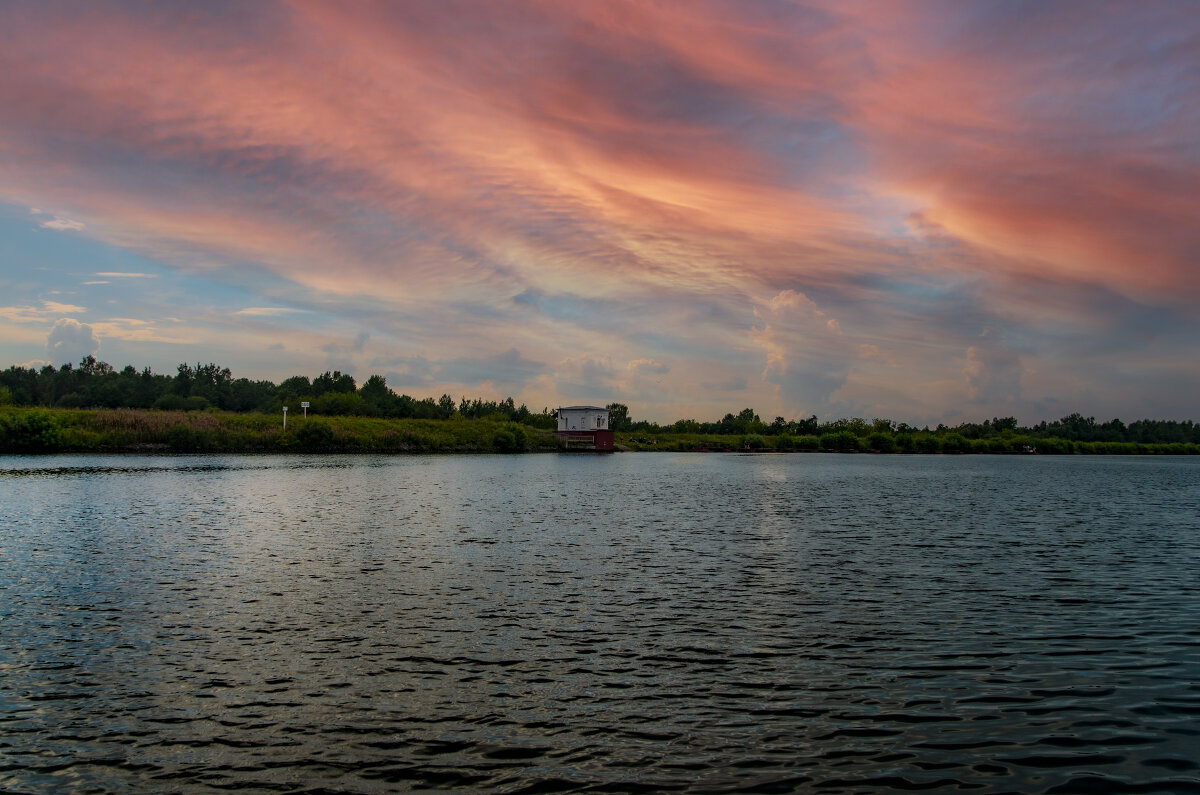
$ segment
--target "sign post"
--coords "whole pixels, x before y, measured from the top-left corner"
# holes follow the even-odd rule
[[[304,419],[307,415],[307,409],[310,405],[310,402],[306,401],[301,402],[301,406],[304,411]]]
[[[286,430],[286,426],[288,406],[283,406],[283,429]]]

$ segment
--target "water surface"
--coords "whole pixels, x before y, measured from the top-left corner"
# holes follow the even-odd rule
[[[436,787],[514,792],[749,791],[867,792],[911,788],[986,792],[1200,792],[1200,460],[1183,458],[627,454],[611,456],[277,457],[0,457],[0,788],[34,792],[238,790],[380,792]]]

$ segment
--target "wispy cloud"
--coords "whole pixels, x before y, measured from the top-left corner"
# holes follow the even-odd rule
[[[46,300],[42,300],[38,306],[33,305],[0,307],[0,318],[20,323],[43,323],[48,320],[66,315],[80,314],[86,312],[86,307]]]
[[[81,222],[56,216],[52,219],[39,223],[39,227],[62,231],[82,231],[87,227]]]
[[[276,307],[248,307],[235,311],[233,314],[252,317],[277,317],[304,311],[296,308]]]
[[[1200,297],[1195,254],[1200,248],[1200,156],[1193,141],[1200,122],[1200,23],[1188,3],[1088,6],[931,3],[645,3],[484,5],[309,3],[257,3],[186,14],[167,6],[0,7],[0,105],[0,200],[29,207],[62,246],[95,239],[142,257],[104,261],[88,285],[156,277],[155,266],[196,275],[218,297],[148,310],[245,328],[271,326],[288,350],[311,352],[313,367],[394,360],[393,375],[422,386],[526,389],[535,403],[590,389],[641,402],[656,412],[703,411],[734,393],[773,413],[888,409],[942,417],[962,406],[1034,410],[1066,387],[1046,373],[1075,371],[1084,396],[1129,393],[1112,368],[1084,368],[1092,349],[1157,348],[1164,375],[1146,380],[1142,396],[1177,386],[1165,363],[1200,343],[1192,308]],[[4,318],[53,319],[30,298],[13,298]]]

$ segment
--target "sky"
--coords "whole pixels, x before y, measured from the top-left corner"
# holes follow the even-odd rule
[[[85,355],[171,374],[180,362],[219,362],[239,377],[274,380],[337,369],[414,396],[513,397],[533,408],[625,402],[636,420],[714,419],[750,406],[764,417],[883,417],[919,425],[1013,416],[1026,423],[1063,417],[1200,419],[1200,15],[1194,2],[795,2],[746,0],[511,2],[136,2],[17,0],[0,4],[0,366],[76,362]]]

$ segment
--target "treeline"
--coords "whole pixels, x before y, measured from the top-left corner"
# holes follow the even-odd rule
[[[614,430],[646,435],[675,434],[717,436],[764,437],[767,447],[779,447],[776,440],[785,439],[785,450],[795,440],[802,439],[814,449],[914,450],[939,451],[986,450],[989,446],[978,442],[994,442],[992,449],[1006,451],[1012,440],[1022,439],[1021,445],[1037,445],[1047,451],[1058,446],[1050,441],[1092,444],[1200,444],[1200,424],[1189,421],[1140,420],[1127,424],[1118,419],[1100,423],[1094,418],[1074,413],[1058,420],[1024,427],[1011,417],[964,423],[957,426],[917,427],[887,419],[850,418],[821,422],[815,415],[799,420],[788,420],[779,415],[767,424],[751,407],[737,414],[729,413],[716,422],[700,422],[690,419],[682,419],[668,425],[632,420],[623,404],[610,404],[610,424]],[[750,447],[758,444],[752,437]],[[835,447],[821,445],[822,440]]]
[[[420,399],[394,392],[381,375],[372,375],[359,387],[352,375],[330,370],[310,380],[307,376],[292,376],[278,385],[268,380],[234,379],[229,368],[213,364],[179,364],[175,376],[153,373],[150,368],[138,370],[131,365],[119,370],[89,355],[77,367],[67,364],[59,368],[49,365],[37,369],[14,366],[0,372],[0,404],[61,408],[130,408],[195,411],[211,408],[235,412],[279,413],[285,405],[300,414],[302,401],[310,403],[309,413],[321,416],[357,416],[399,419],[447,419],[455,415],[473,419],[503,420],[539,428],[553,429],[556,421],[548,409],[536,414],[510,397],[500,401],[462,398],[457,402],[448,394]]]
[[[456,418],[483,419],[549,430],[556,428],[555,413],[548,409],[535,413],[510,398],[498,401],[449,396],[417,398],[391,390],[383,376],[371,375],[360,387],[351,375],[329,370],[312,379],[298,374],[279,383],[233,377],[229,368],[213,364],[180,364],[173,376],[127,366],[120,371],[90,355],[77,366],[30,368],[14,366],[0,372],[0,405],[55,408],[125,408],[195,411],[216,409],[233,412],[279,414],[285,404],[297,415],[302,401],[310,403],[309,414],[317,416],[431,420]],[[626,404],[609,403],[610,427],[634,444],[670,433],[680,438],[675,443],[708,449],[730,446],[784,449],[821,449],[934,452],[974,451],[1019,452],[1028,446],[1043,452],[1133,452],[1137,445],[1200,445],[1200,425],[1190,421],[1140,420],[1127,424],[1118,419],[1103,422],[1075,413],[1054,421],[1023,427],[1010,417],[923,429],[887,419],[848,418],[821,422],[816,416],[789,420],[779,416],[766,423],[751,407],[709,423],[686,418],[666,425],[631,418]]]

